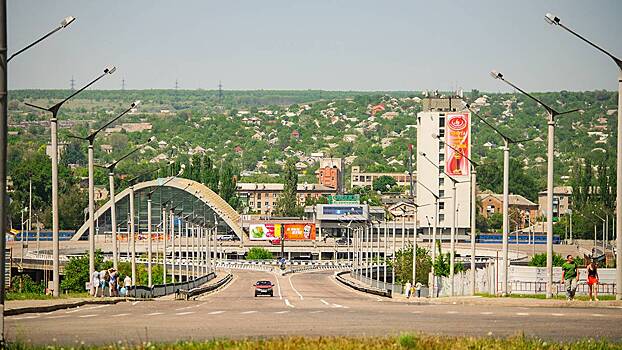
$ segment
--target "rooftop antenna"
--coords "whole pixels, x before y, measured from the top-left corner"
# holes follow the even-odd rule
[[[75,91],[75,80],[73,76],[72,76],[70,80],[70,88],[72,92]]]

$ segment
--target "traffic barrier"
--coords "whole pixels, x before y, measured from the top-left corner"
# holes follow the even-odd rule
[[[176,292],[175,299],[179,299],[188,300],[191,298],[213,291],[221,287],[233,279],[233,275],[229,273],[222,279],[214,284],[206,286],[193,288],[189,290],[180,289]]]
[[[130,286],[126,295],[137,298],[153,298],[160,297],[178,292],[178,291],[183,289],[188,290],[202,285],[215,278],[217,276],[213,271],[208,274],[186,282],[171,283],[156,285],[150,287],[144,286]]]
[[[392,298],[392,290],[385,290],[368,287],[361,286],[350,281],[341,276],[345,274],[351,273],[351,270],[344,271],[335,273],[335,277],[338,281],[347,286],[356,290],[366,293],[387,297]]]

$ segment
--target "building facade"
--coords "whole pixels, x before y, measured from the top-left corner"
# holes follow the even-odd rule
[[[343,176],[345,167],[344,162],[342,158],[321,158],[319,162],[320,163],[318,171],[316,173],[318,179],[318,183],[323,185],[335,189],[341,195],[344,191],[344,181]]]
[[[454,221],[453,211],[457,212],[457,218],[456,227],[463,233],[470,228],[471,189],[470,174],[470,166],[467,161],[462,155],[469,157],[471,148],[470,137],[470,114],[463,109],[460,97],[427,97],[421,101],[425,109],[417,114],[417,156],[416,161],[417,177],[416,190],[417,204],[421,206],[417,212],[417,220],[422,223],[435,220],[440,229],[449,231]],[[452,186],[456,180],[456,207],[453,207]],[[438,198],[438,217],[435,217],[435,198]],[[459,153],[448,147],[445,143],[452,145]]]
[[[562,216],[568,214],[570,209],[572,208],[572,196],[573,190],[571,186],[560,186],[554,187],[553,194],[553,216],[556,217]],[[546,216],[547,202],[547,191],[545,190],[538,193],[538,202],[540,215]]]
[[[373,181],[382,176],[388,176],[394,178],[399,186],[410,186],[410,177],[407,172],[401,173],[373,173],[361,172],[360,167],[358,166],[353,166],[351,172],[351,180],[350,184],[352,188],[357,187],[363,187],[367,186],[371,187],[373,185]],[[416,176],[417,175],[413,174],[413,183],[416,183]]]
[[[251,212],[255,212],[264,215],[272,215],[278,199],[284,188],[284,184],[280,183],[237,183],[237,194],[246,205]],[[298,184],[297,191],[298,203],[303,206],[307,198],[318,198],[322,196],[336,195],[337,190],[320,184]]]
[[[526,227],[531,223],[535,223],[536,218],[538,215],[538,205],[535,203],[520,195],[510,194],[508,206],[510,209],[514,208],[518,210],[520,221],[519,223],[521,227]],[[481,208],[480,211],[481,215],[487,218],[495,213],[503,213],[503,194],[485,193],[479,193],[478,198],[481,204]]]

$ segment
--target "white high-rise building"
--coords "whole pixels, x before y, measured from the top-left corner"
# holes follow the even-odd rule
[[[416,196],[419,207],[417,217],[420,227],[432,227],[436,219],[439,232],[449,234],[454,218],[451,211],[457,210],[457,234],[465,233],[470,227],[471,188],[470,177],[471,168],[467,160],[462,157],[462,153],[470,159],[471,141],[470,113],[463,108],[460,97],[429,97],[422,100],[423,110],[417,114],[417,148],[416,167],[417,175]],[[456,185],[456,208],[453,208],[452,181],[444,172],[459,182]],[[435,217],[435,195],[440,197],[438,201],[438,217]],[[456,152],[439,140],[437,135],[446,143],[461,151]],[[444,240],[450,236],[444,236]]]

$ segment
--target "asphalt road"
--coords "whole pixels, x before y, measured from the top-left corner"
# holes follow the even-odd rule
[[[267,272],[251,271],[234,271],[235,279],[218,293],[205,296],[195,301],[177,301],[167,300],[130,302],[111,305],[88,306],[42,314],[25,314],[6,318],[6,332],[8,339],[41,344],[108,344],[116,342],[138,343],[148,341],[202,340],[216,338],[270,337],[292,335],[321,336],[339,335],[358,336],[376,336],[395,335],[405,332],[423,332],[431,334],[484,336],[508,336],[522,332],[526,335],[556,340],[567,340],[585,337],[622,339],[622,308],[549,308],[501,307],[487,308],[480,305],[427,305],[405,304],[353,291],[335,281],[332,272],[316,272],[295,274],[282,277]],[[254,297],[252,284],[259,279],[271,279],[276,285],[274,297]]]

